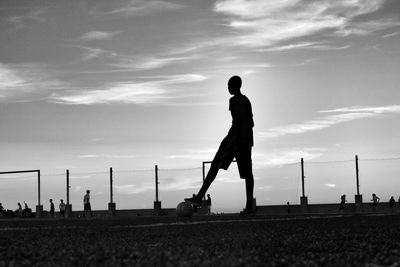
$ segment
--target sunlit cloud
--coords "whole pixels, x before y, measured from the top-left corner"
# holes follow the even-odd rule
[[[301,43],[296,43],[278,46],[271,47],[269,48],[261,49],[258,51],[265,52],[284,52],[296,50],[306,50],[308,49],[325,51],[330,50],[343,50],[351,47],[351,45],[337,46],[327,44],[323,42],[299,42]]]
[[[349,112],[362,112],[379,114],[386,113],[400,113],[400,105],[388,105],[390,106],[370,107],[366,107],[358,106],[348,107],[330,110],[324,110],[318,112],[325,113],[330,113]]]
[[[7,21],[12,24],[13,28],[13,30],[18,30],[23,29],[27,27],[33,22],[44,22],[45,20],[44,14],[46,13],[47,9],[45,8],[36,8],[34,9],[29,11],[27,14],[18,16],[13,16],[8,18]]]
[[[336,32],[339,35],[345,36],[350,35],[369,35],[381,30],[388,29],[394,27],[400,26],[400,22],[396,19],[392,18],[387,18],[383,19],[370,21],[353,23],[351,26],[346,26]]]
[[[114,32],[96,31],[92,31],[88,32],[79,37],[80,40],[88,41],[93,40],[107,40],[111,39],[116,35],[120,33],[120,31],[118,32]]]
[[[97,89],[91,90],[74,90],[67,92],[56,93],[51,96],[50,100],[56,103],[71,104],[100,104],[116,102],[138,104],[161,104],[173,99],[184,98],[190,95],[190,92],[183,92],[174,86],[181,84],[204,81],[208,77],[196,74],[185,74],[183,75],[161,76],[156,76],[152,77],[153,81],[145,82],[120,82],[112,84],[102,90]]]
[[[0,99],[12,99],[21,101],[26,100],[25,97],[41,98],[43,96],[48,92],[54,90],[59,90],[65,88],[66,84],[50,77],[48,72],[43,65],[35,64],[12,64],[12,65],[0,63]]]
[[[216,152],[216,150],[214,149],[204,149],[200,150],[189,150],[182,154],[172,155],[168,156],[169,159],[183,159],[198,160],[207,161],[213,158],[213,157]]]
[[[120,159],[131,158],[135,158],[138,156],[134,155],[121,155],[103,154],[87,154],[83,155],[79,155],[78,158],[84,158],[88,159],[95,158],[103,158]]]
[[[274,150],[270,152],[266,153],[256,153],[258,152],[253,153],[253,158],[254,168],[260,168],[281,166],[289,164],[299,163],[301,158],[305,160],[312,160],[318,158],[322,156],[326,150],[325,148],[321,148],[315,147],[317,148],[300,148],[280,149]]]
[[[161,182],[159,189],[161,191],[173,191],[193,189],[198,188],[201,182],[197,177],[190,177],[184,176],[186,177],[182,177],[173,179],[166,179]],[[150,191],[155,191],[155,187],[154,183],[143,183],[141,184],[134,184],[118,185],[114,185],[114,187],[119,194],[123,194],[127,195],[143,193]]]
[[[139,70],[150,70],[164,67],[173,64],[179,63],[183,63],[194,60],[199,56],[189,55],[191,56],[171,57],[166,56],[162,57],[153,57],[141,58],[125,57],[127,56],[117,58],[114,56],[114,60],[118,61],[115,63],[110,63],[109,65],[114,67],[130,69]]]
[[[237,31],[238,34],[229,37],[229,42],[239,46],[254,47],[266,47],[275,45],[280,42],[297,38],[314,35],[315,33],[328,32],[337,33],[342,35],[345,31],[347,34],[364,35],[368,33],[392,27],[398,24],[398,21],[390,18],[376,21],[361,21],[356,23],[352,20],[362,15],[373,13],[381,8],[386,3],[382,0],[327,1],[314,1],[292,0],[283,1],[243,0],[220,0],[215,3],[214,10],[216,12],[228,16],[229,21],[226,25]],[[309,48],[321,49],[322,47],[308,45]]]
[[[394,32],[392,33],[391,33],[383,35],[384,38],[394,37],[400,35],[400,32]]]
[[[312,131],[316,131],[328,128],[338,124],[360,119],[375,117],[381,114],[390,113],[400,113],[400,105],[390,105],[392,106],[372,107],[352,107],[342,108],[331,110],[323,110],[318,112],[323,113],[342,113],[340,114],[336,114],[323,117],[313,120],[309,120],[301,123],[285,125],[277,127],[272,128],[267,130],[256,133],[256,136],[261,139],[271,138],[294,134],[300,134]]]
[[[102,11],[95,9],[91,10],[91,14],[96,15],[110,15],[127,17],[142,16],[154,13],[169,11],[178,10],[184,6],[166,1],[155,1],[149,0],[151,1],[139,0],[130,0],[123,3],[117,8],[107,11]]]

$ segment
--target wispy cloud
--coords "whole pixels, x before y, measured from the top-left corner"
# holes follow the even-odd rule
[[[284,52],[303,49],[302,50],[308,49],[313,50],[320,50],[324,51],[331,50],[343,50],[349,48],[351,45],[338,46],[330,45],[326,43],[322,42],[302,42],[298,43],[294,43],[285,45],[280,45],[268,48],[258,50],[264,52]]]
[[[191,189],[198,188],[201,182],[198,176],[194,177],[186,176],[185,177],[173,178],[164,177],[161,183],[160,191],[171,191],[186,190]],[[142,193],[150,191],[154,191],[154,183],[139,183],[137,184],[114,185],[114,187],[119,194],[124,194],[129,195]]]
[[[103,154],[87,154],[83,155],[79,155],[78,158],[84,158],[88,159],[95,158],[103,158],[120,159],[131,158],[135,158],[138,156],[134,155],[121,155]]]
[[[216,151],[215,149],[203,149],[201,150],[187,150],[185,153],[181,154],[171,155],[167,157],[170,159],[184,159],[199,160],[206,161],[212,159]]]
[[[13,16],[8,18],[7,21],[13,25],[13,30],[19,30],[27,27],[33,22],[44,22],[45,20],[44,15],[48,9],[44,8],[36,8],[31,10],[27,13],[28,14],[17,16]]]
[[[44,97],[49,91],[62,89],[66,87],[66,84],[49,76],[49,73],[43,65],[37,64],[4,64],[0,63],[0,99],[18,99],[21,101],[26,97],[31,96],[32,98],[34,93],[36,97]]]
[[[317,147],[311,148],[300,148],[280,149],[274,150],[267,153],[253,153],[253,158],[254,168],[274,167],[288,164],[299,163],[300,159],[302,158],[306,160],[312,160],[318,158],[322,156],[326,150],[325,148],[315,148]]]
[[[182,75],[178,75],[151,77],[155,80],[146,82],[122,82],[114,83],[101,90],[96,89],[92,90],[72,90],[53,94],[50,99],[56,103],[71,104],[94,104],[118,102],[122,103],[143,104],[161,104],[177,98],[184,98],[190,95],[190,92],[183,92],[176,87],[177,85],[182,84],[198,82],[206,80],[207,77],[195,74],[186,74]]]
[[[114,9],[107,11],[101,11],[97,9],[94,9],[90,12],[95,15],[110,15],[128,17],[141,16],[161,12],[178,10],[184,7],[179,4],[173,3],[166,1],[157,1],[149,0],[151,1],[139,0],[129,0],[131,1],[126,1],[118,7]]]
[[[228,16],[228,22],[226,25],[237,31],[237,34],[229,37],[229,42],[239,46],[254,47],[265,47],[272,46],[280,42],[297,38],[313,35],[317,33],[326,32],[345,34],[362,34],[388,28],[398,24],[398,21],[393,19],[384,19],[376,21],[363,21],[355,23],[354,19],[360,16],[372,13],[380,9],[384,5],[385,1],[381,0],[327,1],[308,1],[298,0],[276,1],[250,0],[221,0],[216,2],[214,7],[214,11]],[[308,46],[312,48],[320,49],[322,47],[314,46]]]
[[[330,110],[323,110],[318,112],[323,113],[340,113],[337,114],[326,116],[313,120],[309,120],[301,123],[285,125],[277,127],[272,128],[267,130],[256,133],[256,136],[261,139],[265,139],[270,138],[279,137],[292,134],[300,134],[312,131],[316,131],[328,128],[341,123],[348,122],[355,120],[374,117],[387,113],[400,113],[400,105],[389,105],[391,106],[371,107],[358,107],[360,106],[342,108]]]
[[[383,35],[384,38],[394,37],[400,35],[400,32],[394,32],[392,33],[391,33]]]
[[[117,32],[93,31],[89,31],[91,32],[88,32],[79,37],[80,40],[88,41],[95,40],[107,40],[111,39],[116,35],[122,32],[119,31]]]
[[[195,55],[183,56],[178,57],[172,56],[153,57],[155,56],[137,58],[136,56],[135,58],[128,56],[118,56],[114,55],[112,59],[118,61],[115,63],[111,63],[108,65],[120,68],[136,70],[150,70],[164,67],[173,64],[179,63],[183,63],[199,58]]]

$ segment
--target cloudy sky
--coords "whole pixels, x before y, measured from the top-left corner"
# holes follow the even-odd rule
[[[166,171],[160,173],[160,187],[163,206],[173,206],[182,198],[195,192],[201,176],[201,162],[212,158],[231,122],[228,104],[227,80],[234,74],[243,78],[243,92],[252,101],[255,124],[255,143],[253,158],[256,175],[256,195],[258,204],[276,204],[298,201],[298,166],[288,172],[302,157],[308,162],[350,161],[348,168],[341,165],[307,174],[310,203],[339,201],[338,194],[347,193],[351,201],[355,192],[353,160],[355,153],[362,159],[384,159],[400,157],[399,121],[400,117],[400,3],[395,0],[361,0],[315,1],[295,0],[143,1],[15,1],[1,0],[0,5],[0,154],[1,170],[41,169],[46,183],[43,198],[65,198],[63,173],[70,168],[73,181],[72,188],[77,196],[71,200],[80,209],[83,190],[101,185],[104,190],[95,190],[94,207],[103,209],[108,201],[107,174],[109,167],[120,173],[115,180],[118,207],[151,207],[154,196],[153,168],[155,164]],[[361,187],[367,201],[374,190],[385,197],[400,193],[391,191],[398,175],[397,162],[384,161],[384,165],[365,160],[361,175]],[[230,172],[222,174],[211,190],[219,210],[240,209],[244,200],[244,185],[233,168]],[[1,201],[6,204],[12,193],[20,201],[32,195],[32,206],[36,200],[36,185],[33,178],[1,176],[0,181]],[[228,200],[237,193],[243,198],[233,201]],[[140,170],[150,170],[143,176]]]

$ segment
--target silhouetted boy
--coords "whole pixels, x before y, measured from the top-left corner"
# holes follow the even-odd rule
[[[373,211],[377,210],[376,209],[376,205],[377,206],[380,200],[380,199],[374,192],[372,195],[372,199],[370,200],[374,203],[372,203],[373,207]]]
[[[392,195],[389,201],[389,203],[391,211],[392,211],[395,204],[395,200],[393,196]]]
[[[92,217],[91,207],[90,200],[90,190],[86,190],[86,193],[83,200],[84,204],[84,211],[83,216],[85,217],[87,211],[89,212],[91,217]]]
[[[212,201],[210,195],[211,194],[207,194],[207,214],[210,215],[211,215],[211,209]]]
[[[54,217],[54,215],[55,209],[54,204],[52,200],[53,199],[48,200],[50,201],[50,216],[53,217]]]
[[[0,215],[5,215],[6,212],[2,205],[2,203],[0,203]]]
[[[345,207],[345,203],[347,202],[346,199],[346,195],[342,195],[341,198],[341,200],[339,210],[344,211]]]
[[[227,135],[223,140],[211,164],[210,168],[202,186],[198,193],[195,197],[184,199],[191,202],[195,205],[201,205],[201,201],[209,187],[214,180],[218,173],[219,169],[227,170],[234,158],[236,158],[240,176],[240,178],[245,179],[246,189],[246,205],[244,209],[240,214],[243,215],[254,215],[253,204],[253,200],[254,180],[252,170],[251,152],[254,143],[253,138],[253,130],[254,124],[251,104],[248,98],[240,92],[242,81],[239,76],[232,76],[228,82],[228,87],[229,93],[234,96],[230,98],[229,107],[232,117],[232,125]]]
[[[65,217],[65,204],[61,198],[59,206],[60,216]]]

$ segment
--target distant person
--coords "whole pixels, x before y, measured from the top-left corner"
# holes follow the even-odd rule
[[[374,192],[372,195],[372,199],[370,200],[374,203],[372,203],[373,207],[373,211],[375,211],[378,204],[380,200],[380,199]]]
[[[26,216],[30,216],[32,211],[28,206],[26,202],[24,200],[24,208],[22,212],[22,214]]]
[[[90,200],[90,190],[86,190],[86,193],[83,199],[84,205],[84,211],[83,215],[84,217],[86,216],[86,212],[89,212],[91,217],[92,217],[92,214]]]
[[[18,201],[18,210],[17,208],[16,213],[19,213],[17,214],[22,215],[23,209],[22,210],[22,206]]]
[[[65,217],[65,204],[62,199],[60,200],[59,209],[60,215],[61,217]]]
[[[289,201],[285,204],[287,204],[287,214],[290,214],[291,213],[290,202]]]
[[[392,212],[393,210],[394,205],[395,207],[395,200],[393,196],[392,195],[389,201],[389,205]]]
[[[0,203],[0,215],[5,215],[6,213],[6,211],[2,205],[2,203]]]
[[[341,198],[339,210],[342,211],[344,211],[345,207],[345,203],[347,202],[346,197],[346,195],[342,195]]]
[[[52,199],[49,199],[50,205],[50,216],[53,217],[54,217],[55,207]]]
[[[211,207],[212,203],[211,199],[210,194],[207,194],[207,214],[210,215],[211,215]]]
[[[195,205],[201,206],[201,201],[210,186],[218,174],[219,169],[227,170],[235,157],[236,159],[239,171],[240,177],[245,180],[246,190],[246,205],[243,211],[240,212],[240,215],[247,216],[254,216],[255,212],[253,208],[253,202],[254,180],[252,170],[252,161],[251,157],[252,149],[254,143],[253,138],[253,130],[254,124],[251,104],[248,98],[240,92],[242,81],[239,76],[232,76],[228,82],[228,91],[232,96],[229,101],[229,107],[232,117],[232,125],[227,135],[223,140],[211,164],[210,168],[201,188],[195,197],[184,199],[191,202]]]
[[[193,206],[193,210],[194,214],[196,214],[198,210],[198,209],[197,205],[191,205]],[[192,197],[195,197],[195,194],[193,194]]]

